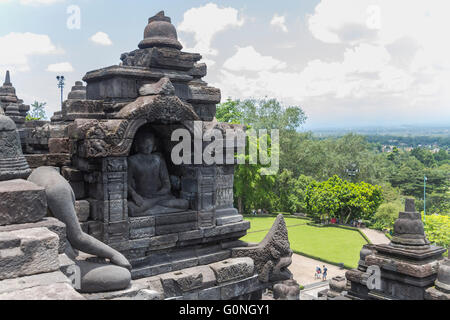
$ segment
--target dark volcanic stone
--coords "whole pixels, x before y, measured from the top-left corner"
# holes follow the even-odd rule
[[[44,218],[47,213],[47,203],[44,188],[38,186],[28,181],[17,179],[19,180],[13,180],[0,182],[0,225],[28,223],[36,222]]]

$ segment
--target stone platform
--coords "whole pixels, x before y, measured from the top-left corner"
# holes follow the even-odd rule
[[[142,278],[138,280],[133,280],[131,287],[125,290],[107,293],[89,294],[82,295],[89,300],[125,300],[129,299],[160,300],[227,300],[239,298],[245,298],[260,299],[263,291],[267,286],[258,281],[258,277],[255,271],[253,260],[249,258],[235,258],[233,259],[227,259],[216,263],[184,269],[178,272],[171,272],[151,277]]]

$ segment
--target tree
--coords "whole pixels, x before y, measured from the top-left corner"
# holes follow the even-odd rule
[[[425,166],[430,168],[436,165],[436,163],[435,159],[433,155],[430,151],[423,148],[415,148],[411,151],[411,155],[415,157],[418,160]]]
[[[216,113],[216,119],[221,122],[231,123],[236,124],[240,124],[242,120],[243,115],[239,107],[239,100],[235,101],[235,100],[228,99],[225,103],[220,104],[217,108]]]
[[[28,121],[39,120],[44,120],[47,118],[46,114],[45,107],[47,103],[46,102],[42,102],[34,101],[33,105],[32,103],[31,105],[31,109],[28,113],[26,117],[27,122]]]
[[[318,220],[316,215],[326,215],[329,217],[339,218],[342,222],[348,223],[352,220],[363,219],[369,219],[376,211],[383,201],[382,189],[378,186],[374,186],[364,182],[356,183],[351,183],[340,178],[336,174],[326,181],[319,183],[314,183],[310,185],[307,191],[308,213]]]

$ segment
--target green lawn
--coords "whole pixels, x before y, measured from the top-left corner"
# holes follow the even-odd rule
[[[315,257],[320,260],[333,263],[344,263],[347,267],[356,268],[359,258],[359,253],[363,245],[367,243],[360,233],[356,231],[332,227],[318,227],[306,225],[307,220],[291,218],[284,218],[288,227],[288,232],[292,250],[297,253]],[[259,242],[263,239],[274,222],[275,218],[269,217],[245,217],[252,223],[248,235],[241,239],[248,242]],[[302,224],[298,226],[295,225]]]

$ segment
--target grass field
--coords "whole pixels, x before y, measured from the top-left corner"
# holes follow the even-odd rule
[[[306,225],[307,220],[285,217],[285,220],[288,228],[289,238],[292,250],[297,253],[315,257],[320,260],[337,264],[344,263],[346,267],[352,268],[356,268],[359,258],[359,253],[363,245],[367,242],[358,231],[344,229],[332,227],[318,227]],[[252,223],[248,235],[241,239],[248,242],[260,242],[265,236],[272,225],[275,219],[274,217],[245,217]]]

